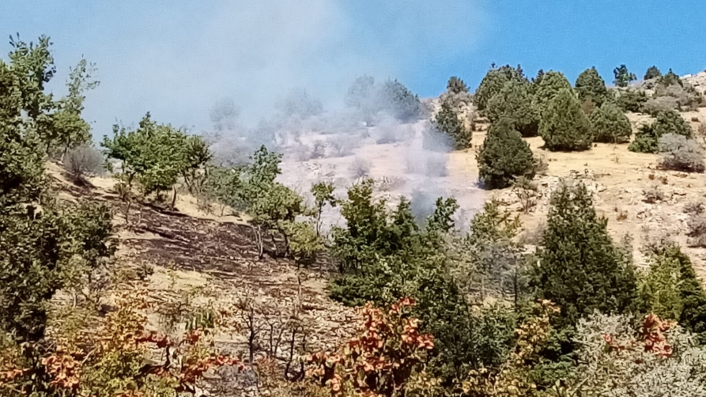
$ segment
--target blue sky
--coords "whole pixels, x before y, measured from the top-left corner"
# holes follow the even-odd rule
[[[397,78],[421,96],[439,95],[450,75],[459,75],[474,89],[492,62],[519,64],[532,76],[539,68],[561,70],[572,80],[584,69],[595,65],[607,81],[612,80],[612,69],[623,62],[640,77],[652,63],[665,70],[671,67],[679,74],[693,73],[706,69],[706,0],[669,2],[653,0],[610,1],[540,0],[403,0],[238,0],[103,1],[83,0],[48,1],[30,0],[3,0],[0,10],[0,34],[18,33],[27,41],[45,33],[52,37],[59,74],[50,88],[60,94],[68,69],[83,57],[97,64],[101,84],[87,99],[86,118],[93,122],[96,137],[108,133],[116,120],[132,126],[149,109],[157,120],[201,130],[209,128],[208,111],[217,100],[228,96],[240,107],[242,120],[253,123],[271,113],[273,105],[293,88],[304,88],[322,100],[328,109],[340,106],[344,90],[356,76],[367,73],[379,79]],[[1,53],[9,51],[6,39],[0,42]]]

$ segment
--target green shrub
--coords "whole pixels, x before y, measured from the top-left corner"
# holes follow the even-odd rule
[[[490,99],[501,91],[506,82],[513,81],[520,83],[527,83],[527,80],[524,76],[520,67],[514,68],[508,65],[506,65],[499,68],[492,67],[487,73],[481,82],[474,96],[474,100],[478,110],[485,110]]]
[[[658,78],[662,76],[662,74],[660,70],[655,66],[651,66],[651,67],[647,69],[646,74],[645,72],[644,80],[648,80]]]
[[[590,100],[597,106],[599,107],[604,103],[608,96],[608,91],[604,81],[597,71],[595,67],[586,70],[579,75],[575,84],[575,88],[578,94],[578,98],[582,102]]]
[[[359,305],[369,301],[379,304],[391,303],[404,296],[412,297],[417,303],[414,312],[422,321],[422,331],[432,333],[435,338],[435,347],[432,353],[431,365],[433,372],[447,382],[464,375],[471,366],[489,365],[499,361],[494,352],[498,352],[496,340],[502,334],[496,330],[490,336],[482,334],[478,319],[472,315],[459,289],[449,273],[444,246],[444,236],[454,225],[451,217],[458,207],[454,199],[436,201],[436,210],[428,217],[424,228],[419,227],[415,221],[409,201],[401,199],[396,209],[389,211],[384,201],[376,200],[372,198],[372,181],[366,181],[349,189],[348,199],[341,202],[341,212],[346,220],[345,228],[336,227],[333,231],[333,253],[344,273],[329,286],[332,298],[350,305]],[[486,327],[485,332],[491,331]]]
[[[638,129],[635,135],[635,139],[631,143],[628,148],[629,151],[641,153],[658,153],[658,144],[659,138],[656,134],[652,125],[650,124],[642,124]]]
[[[614,69],[613,73],[615,78],[614,83],[617,87],[628,87],[629,83],[636,80],[637,78],[635,74],[630,72],[629,71],[626,65],[623,64],[618,67]]]
[[[534,159],[528,143],[523,140],[520,133],[516,131],[511,120],[502,118],[491,126],[485,139],[477,155],[477,159],[479,166],[479,178],[484,187],[491,189],[508,187],[516,177],[523,176],[532,177],[534,173]]]
[[[551,196],[551,206],[548,217],[547,228],[544,233],[538,253],[539,262],[533,270],[532,284],[536,289],[538,298],[547,299],[557,304],[561,309],[561,326],[574,326],[579,319],[592,313],[597,310],[607,313],[622,313],[632,309],[636,296],[636,281],[632,265],[621,250],[615,246],[607,230],[607,219],[596,214],[591,195],[584,184],[573,187],[564,184]]]
[[[459,150],[471,147],[472,132],[464,125],[463,121],[459,118],[450,101],[442,101],[441,108],[435,117],[432,123],[436,129],[448,135],[453,140],[455,148]]]
[[[564,89],[559,92],[555,98],[551,100],[542,114],[540,125],[540,135],[543,139],[547,148],[553,151],[563,151],[588,150],[593,142],[593,136],[590,123],[588,119],[582,110],[579,102],[571,89]]]
[[[658,141],[663,135],[670,134],[682,135],[687,138],[693,138],[693,132],[690,126],[681,116],[678,112],[671,110],[662,111],[657,114],[656,121],[649,125],[644,125],[639,128],[634,140],[629,147],[630,151],[646,153],[658,153]]]
[[[535,81],[535,105],[540,112],[544,111],[554,97],[556,97],[561,91],[566,89],[571,90],[572,88],[570,83],[563,74],[563,73],[555,71],[549,71]]]
[[[488,102],[486,112],[491,122],[494,123],[500,119],[505,118],[513,122],[516,129],[525,137],[532,137],[538,135],[539,123],[539,114],[534,103],[531,88],[528,84],[508,81],[498,93]]]
[[[615,105],[609,102],[605,102],[601,107],[594,110],[590,117],[590,119],[595,136],[594,137],[594,142],[615,143],[624,143],[629,142],[632,134],[632,128],[629,120],[621,110]]]
[[[617,104],[619,108],[626,112],[642,112],[644,104],[648,101],[647,94],[643,91],[641,91],[630,89],[618,91],[617,98]]]
[[[664,86],[677,85],[681,86],[684,84],[683,83],[680,77],[672,71],[671,67],[666,75],[661,76],[658,80],[657,83]]]

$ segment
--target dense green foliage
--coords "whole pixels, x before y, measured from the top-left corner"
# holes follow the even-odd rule
[[[502,66],[497,68],[493,65],[481,82],[474,96],[474,100],[476,105],[479,110],[485,110],[489,102],[495,95],[501,91],[506,82],[513,81],[522,84],[527,84],[528,82],[519,65],[515,68],[509,65]]]
[[[653,65],[653,66],[649,67],[646,72],[643,79],[648,80],[658,78],[662,76],[661,72],[657,67]]]
[[[586,70],[579,75],[576,81],[575,86],[580,102],[591,101],[598,107],[599,107],[605,102],[608,97],[608,91],[604,81],[597,71],[595,67]]]
[[[468,88],[464,81],[460,78],[456,76],[449,77],[447,84],[447,92],[454,94],[468,93]]]
[[[589,118],[594,132],[594,141],[608,143],[624,143],[629,142],[632,134],[632,129],[630,121],[624,113],[614,104],[606,101],[600,108],[595,109]]]
[[[434,210],[423,228],[416,225],[409,202],[402,198],[394,211],[387,211],[385,202],[373,200],[372,181],[368,180],[348,190],[348,199],[341,202],[342,213],[347,222],[345,228],[335,228],[333,232],[333,252],[343,273],[331,286],[331,297],[347,304],[358,305],[368,301],[379,303],[395,302],[401,296],[411,296],[417,303],[415,313],[422,321],[422,330],[435,335],[435,347],[431,362],[433,371],[448,382],[462,377],[470,366],[498,364],[507,350],[510,337],[508,333],[512,326],[507,314],[499,313],[494,317],[473,316],[458,287],[449,273],[448,264],[449,256],[443,251],[444,235],[455,226],[451,217],[458,207],[454,199],[438,199]]]
[[[618,91],[616,101],[619,108],[626,112],[642,112],[644,104],[648,101],[647,96],[645,92],[640,90],[626,89],[628,90],[624,90]]]
[[[514,81],[508,81],[497,94],[492,97],[488,102],[486,112],[491,122],[495,123],[501,118],[505,118],[511,120],[518,131],[525,137],[532,137],[538,135],[539,123],[539,113],[534,103],[530,85],[525,83],[521,83]]]
[[[54,143],[39,138],[51,136],[55,128],[52,118],[54,108],[49,95],[44,92],[44,86],[54,74],[48,38],[42,37],[37,45],[13,41],[15,50],[10,55],[10,63],[0,62],[0,330],[9,333],[16,341],[37,342],[43,339],[46,326],[46,302],[67,283],[66,274],[79,263],[83,263],[88,271],[98,265],[101,258],[107,257],[111,252],[106,242],[112,228],[110,212],[103,206],[88,205],[77,208],[68,207],[51,199],[53,193],[44,174],[44,148]]]
[[[607,230],[607,219],[596,214],[591,196],[584,184],[572,187],[565,184],[552,195],[546,230],[542,238],[541,247],[538,252],[538,264],[533,270],[532,282],[539,298],[554,301],[561,309],[560,319],[557,324],[564,326],[574,326],[581,317],[591,314],[595,309],[605,313],[623,313],[634,309],[637,293],[635,276],[633,266],[626,256],[612,241]]]
[[[477,159],[479,167],[479,178],[484,187],[491,189],[507,187],[518,177],[523,176],[532,178],[534,174],[534,158],[528,143],[523,140],[521,134],[515,129],[512,121],[504,117],[491,125],[486,137],[477,154]]]
[[[468,149],[471,145],[472,133],[465,125],[452,105],[450,101],[442,101],[441,108],[435,117],[432,124],[437,130],[446,134],[453,140],[454,146],[457,150]]]
[[[674,320],[687,330],[698,335],[702,342],[706,336],[706,293],[697,277],[690,259],[681,250],[679,246],[672,243],[662,243],[651,248],[649,254],[650,264],[649,271],[640,279],[640,296],[643,312],[654,313],[663,319]]]
[[[173,127],[167,124],[159,124],[151,119],[151,114],[147,113],[136,130],[131,130],[115,125],[113,129],[113,138],[104,137],[102,144],[107,158],[120,161],[120,178],[130,190],[136,182],[143,197],[155,193],[159,196],[174,187],[180,177],[184,177],[188,182],[194,180],[197,174],[210,160],[211,156],[206,145],[199,137],[187,135],[185,131]]]
[[[682,80],[681,79],[677,74],[673,72],[671,68],[670,67],[669,71],[658,79],[658,84],[665,86],[674,85],[678,85],[682,86],[683,84]]]
[[[630,72],[629,71],[626,65],[622,64],[614,69],[613,73],[615,78],[614,83],[617,87],[628,87],[629,83],[636,80],[637,78],[635,74]]]
[[[593,134],[589,120],[584,113],[578,100],[572,90],[564,89],[559,92],[554,99],[551,100],[543,112],[540,127],[540,135],[543,139],[547,148],[553,151],[563,151],[586,150],[590,148],[593,141]]]
[[[570,83],[562,72],[550,71],[537,78],[534,84],[535,105],[542,114],[548,107],[550,103],[558,94],[564,90],[571,90],[572,88]]]
[[[693,132],[690,126],[678,112],[671,110],[658,112],[655,121],[651,124],[642,125],[637,132],[635,138],[629,147],[630,151],[645,153],[657,153],[659,140],[663,135],[670,134],[682,135],[688,138],[693,138]]]

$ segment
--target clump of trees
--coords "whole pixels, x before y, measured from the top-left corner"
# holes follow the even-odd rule
[[[423,117],[424,109],[417,95],[411,92],[407,87],[397,80],[388,80],[381,84],[375,82],[374,78],[370,76],[361,76],[354,81],[344,97],[345,106],[359,110],[367,123],[373,124],[377,121],[380,113],[385,113],[394,117],[403,122],[413,122]]]
[[[194,191],[196,181],[199,179],[212,156],[206,144],[200,137],[187,134],[184,130],[175,128],[168,124],[160,124],[153,120],[149,112],[140,121],[138,129],[131,130],[115,125],[112,138],[105,136],[101,144],[107,159],[119,161],[120,169],[115,175],[120,182],[121,195],[127,202],[125,216],[129,221],[129,211],[132,203],[133,191],[135,187],[139,193],[138,197],[143,200],[154,194],[158,201],[164,201],[166,192],[173,191],[171,207],[175,206],[177,195],[176,184],[182,177],[190,190]],[[114,171],[112,163],[107,161],[108,170]]]
[[[523,137],[532,137],[538,135],[539,123],[539,112],[534,102],[534,97],[531,90],[531,86],[525,82],[511,81],[505,83],[501,90],[488,101],[486,113],[492,124],[503,118],[510,120]]]
[[[540,125],[540,134],[549,150],[562,151],[589,150],[593,141],[593,133],[589,119],[582,110],[580,104],[573,91],[568,89],[562,89],[549,102],[542,113],[542,117]],[[546,76],[543,81],[547,80]]]
[[[628,148],[631,151],[645,153],[656,153],[660,150],[658,144],[661,137],[667,134],[674,134],[683,136],[690,139],[693,138],[693,132],[689,124],[683,119],[679,113],[673,110],[668,110],[658,113],[655,121],[651,124],[645,124],[640,127],[637,132],[635,138]]]
[[[507,187],[517,178],[522,176],[530,178],[534,176],[534,167],[535,161],[528,143],[523,140],[521,134],[515,129],[514,124],[510,119],[502,118],[491,126],[485,139],[476,157],[479,165],[479,178],[484,187],[492,189]]]
[[[479,111],[484,111],[492,98],[501,91],[505,83],[512,81],[519,83],[528,83],[528,82],[519,64],[516,68],[509,65],[502,66],[498,68],[493,64],[481,82],[474,96],[474,101]]]

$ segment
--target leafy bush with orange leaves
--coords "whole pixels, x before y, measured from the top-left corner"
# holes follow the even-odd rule
[[[436,382],[425,373],[427,352],[434,348],[434,339],[432,335],[419,333],[420,320],[408,316],[408,309],[416,303],[410,298],[403,298],[386,310],[375,307],[369,302],[361,309],[364,320],[362,332],[348,342],[337,353],[319,352],[310,357],[314,367],[308,374],[329,388],[332,396],[363,396],[367,397],[386,396],[401,396],[421,394],[428,395],[433,392]]]
[[[6,348],[0,355],[0,396],[20,396],[31,395],[44,396],[147,397],[187,395],[201,395],[200,382],[206,372],[217,367],[232,366],[242,370],[243,364],[235,358],[217,353],[214,349],[209,330],[200,328],[189,328],[180,339],[146,329],[147,318],[144,313],[149,305],[138,291],[128,290],[117,299],[116,309],[104,317],[95,333],[80,333],[80,339],[60,338],[50,341],[56,345],[43,355],[33,346],[23,345]]]
[[[686,332],[674,322],[662,320],[654,314],[647,315],[638,327],[634,327],[634,320],[629,316],[608,315],[596,313],[580,321],[577,327],[576,342],[579,346],[577,353],[579,364],[575,369],[571,383],[574,395],[606,396],[611,397],[625,396],[646,397],[650,396],[699,397],[706,396],[706,389],[703,385],[706,380],[706,349],[696,343],[692,335]]]

